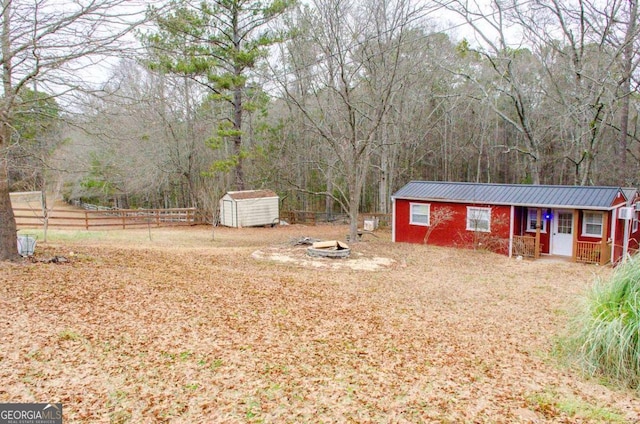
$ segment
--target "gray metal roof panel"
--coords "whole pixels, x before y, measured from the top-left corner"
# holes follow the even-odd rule
[[[626,187],[621,189],[624,193],[627,199],[627,203],[630,204],[633,202],[638,194],[638,189],[630,187]]]
[[[543,185],[495,184],[456,182],[446,182],[412,181],[393,194],[392,199],[418,199],[503,205],[537,206],[556,207],[586,207],[602,209],[610,208],[619,193],[624,194],[620,187],[563,186]]]

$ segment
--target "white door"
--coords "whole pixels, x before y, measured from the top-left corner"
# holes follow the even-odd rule
[[[553,223],[553,228],[551,244],[552,252],[553,255],[568,256],[572,256],[573,234],[574,228],[573,215],[573,211],[563,210],[556,210],[552,219]]]

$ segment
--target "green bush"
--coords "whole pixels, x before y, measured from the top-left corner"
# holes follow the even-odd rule
[[[598,280],[588,292],[584,302],[572,323],[570,336],[566,348],[588,374],[592,376],[602,377],[610,381],[630,387],[637,390],[640,388],[640,258],[636,256],[616,269],[609,280]]]

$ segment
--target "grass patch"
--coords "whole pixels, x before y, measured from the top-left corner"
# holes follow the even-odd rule
[[[83,339],[82,335],[74,331],[69,329],[66,329],[58,333],[59,340],[64,341],[79,341]]]
[[[103,240],[107,238],[108,232],[104,231],[71,230],[55,230],[49,229],[47,232],[47,242],[69,242],[89,240]],[[35,236],[38,241],[44,240],[44,231],[39,229],[28,229],[22,230],[20,234],[27,234]]]
[[[609,408],[593,405],[578,398],[564,396],[554,390],[544,390],[546,391],[532,393],[526,397],[528,404],[534,409],[548,418],[553,418],[559,415],[565,415],[573,419],[585,420],[589,422],[608,423],[626,423],[627,421],[623,415]]]
[[[561,342],[565,345],[562,350],[569,360],[576,363],[590,376],[603,378],[610,382],[637,390],[640,388],[640,258],[636,257],[619,266],[608,280],[598,279],[587,294],[570,326],[570,335]]]

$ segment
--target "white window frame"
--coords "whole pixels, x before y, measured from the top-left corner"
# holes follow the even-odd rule
[[[632,232],[634,233],[638,231],[639,223],[639,219],[638,212],[634,211],[632,225]]]
[[[527,227],[526,232],[531,232],[536,233],[535,225],[537,218],[537,209],[528,209],[527,223]],[[544,213],[541,212],[541,220],[542,226],[540,230],[541,233],[547,233],[547,221],[544,217]]]
[[[467,206],[466,225],[466,230],[470,231],[479,232],[491,232],[491,207],[479,207]],[[476,222],[484,221],[484,217],[485,213],[486,215],[487,228],[478,228],[478,226],[473,224],[474,220]]]
[[[431,204],[427,203],[410,203],[410,212],[409,223],[410,225],[425,226],[430,226],[430,208]],[[427,216],[427,223],[416,221],[414,221],[414,215]],[[427,213],[414,213],[414,207],[418,208],[419,207],[427,207]]]
[[[589,237],[602,237],[604,228],[603,229],[604,223],[604,217],[602,212],[584,211],[582,219],[582,236]],[[596,225],[598,223],[588,222],[587,216],[600,216],[600,232],[599,234],[587,232],[587,226],[588,224],[592,225]]]

